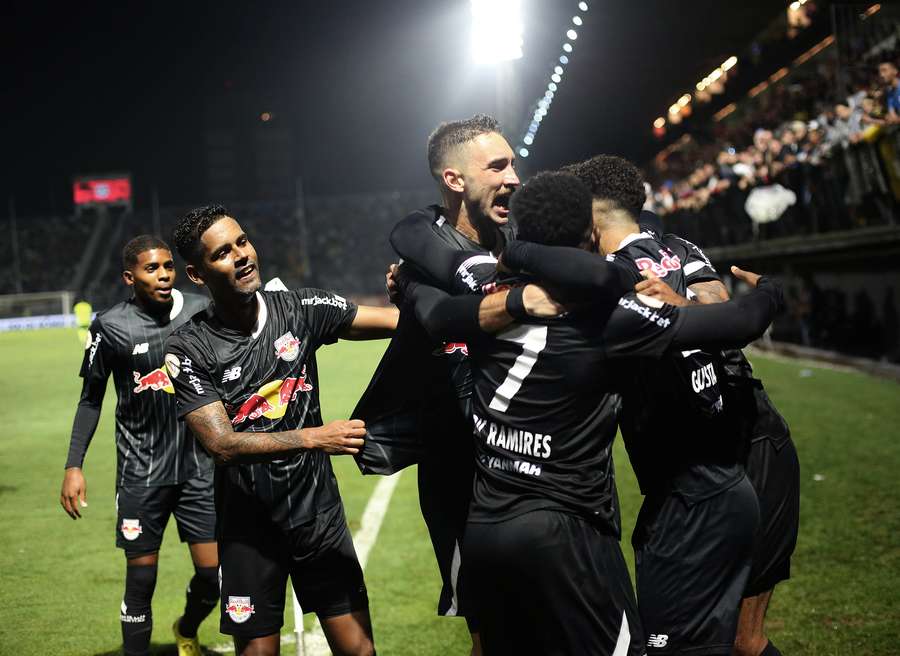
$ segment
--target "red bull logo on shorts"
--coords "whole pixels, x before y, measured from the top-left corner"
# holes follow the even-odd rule
[[[247,400],[242,403],[232,418],[232,424],[236,426],[246,421],[253,421],[263,417],[271,419],[277,419],[283,417],[286,412],[289,403],[296,400],[299,393],[313,391],[313,386],[306,379],[306,366],[304,366],[299,377],[290,377],[286,379],[279,379],[265,384],[257,392],[250,395]]]
[[[123,518],[120,529],[124,538],[127,540],[132,541],[136,540],[142,533],[142,528],[138,519],[129,519]]]
[[[143,375],[136,371],[133,372],[134,380],[135,384],[134,393],[140,393],[148,390],[159,391],[161,390],[170,394],[174,394],[174,389],[168,374],[164,366]]]
[[[251,603],[251,598],[248,596],[229,596],[225,608],[227,613],[233,622],[240,624],[246,622],[255,611],[254,607]]]

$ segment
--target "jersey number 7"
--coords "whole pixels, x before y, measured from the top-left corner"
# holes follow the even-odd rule
[[[519,390],[537,362],[538,355],[546,346],[548,327],[537,325],[518,325],[496,335],[497,339],[517,343],[523,345],[523,351],[515,360],[504,381],[497,389],[490,403],[488,408],[502,412],[506,412],[512,399]]]

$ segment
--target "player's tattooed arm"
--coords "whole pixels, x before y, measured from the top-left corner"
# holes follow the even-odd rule
[[[366,425],[360,420],[335,420],[323,426],[278,432],[235,432],[222,403],[218,401],[200,407],[188,413],[185,417],[188,426],[204,447],[219,465],[267,461],[287,457],[305,449],[320,449],[331,455],[356,454],[362,448]]]
[[[708,281],[695,283],[688,287],[695,296],[695,300],[700,304],[710,304],[726,302],[730,300],[730,296],[724,284],[718,280],[712,280]]]
[[[352,322],[340,337],[349,340],[367,340],[389,338],[395,332],[400,313],[396,307],[358,306],[356,316]]]
[[[688,299],[674,291],[671,287],[648,270],[641,273],[646,279],[636,284],[634,290],[640,295],[650,297],[674,306],[703,305],[727,302],[730,298],[724,284],[719,281],[708,281],[696,283],[689,286],[694,298]]]

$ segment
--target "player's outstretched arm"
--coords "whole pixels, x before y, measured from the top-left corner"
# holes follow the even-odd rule
[[[636,283],[637,273],[631,274],[623,268],[615,265],[592,253],[576,248],[549,246],[516,240],[508,243],[500,259],[504,266],[514,271],[530,273],[541,281],[563,289],[571,300],[589,300],[593,303],[613,304]]]
[[[360,420],[337,420],[320,427],[312,427],[280,432],[234,432],[221,400],[201,406],[185,415],[186,424],[219,465],[268,461],[289,456],[306,449],[319,449],[331,455],[356,454],[364,446],[365,424]]]
[[[674,306],[702,305],[726,302],[731,298],[722,282],[718,281],[705,281],[692,284],[688,287],[695,297],[691,300],[679,294],[666,283],[650,271],[646,270],[641,272],[646,279],[636,284],[634,289],[639,295],[657,299],[657,300]]]
[[[715,349],[740,348],[762,335],[775,317],[784,307],[783,292],[779,282],[732,266],[732,274],[756,288],[748,294],[725,303],[694,306],[682,308],[682,320],[670,346],[677,349],[698,348]]]
[[[399,312],[397,308],[392,306],[388,307],[358,306],[355,318],[345,331],[340,335],[340,339],[355,340],[365,340],[382,339],[391,337],[395,331],[399,317]]]

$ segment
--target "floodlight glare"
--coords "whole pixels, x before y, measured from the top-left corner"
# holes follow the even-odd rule
[[[523,147],[519,149],[519,155],[524,158],[528,157],[529,153],[528,149]]]
[[[573,49],[572,45],[567,42],[563,44],[563,50],[567,53],[571,53]]]
[[[569,59],[566,55],[562,55],[559,59],[560,63],[564,64],[562,65],[568,64],[569,60]]]
[[[574,16],[572,20],[574,25],[578,26],[581,26],[583,22],[580,16]]]
[[[521,6],[521,0],[470,0],[472,21],[471,42],[473,59],[480,63],[493,63],[518,59],[523,56],[523,24]]]
[[[561,82],[561,78],[558,74],[554,73],[555,74],[551,75],[551,79],[554,83],[558,83],[557,84]]]
[[[523,141],[525,145],[532,145],[533,141],[533,135],[529,134],[524,137]]]
[[[548,83],[548,89],[551,91],[555,92],[558,88],[557,84],[553,82],[552,81],[549,85]]]
[[[558,75],[562,75],[563,73],[564,72],[562,67],[561,66],[557,66],[554,68],[554,72]]]
[[[577,32],[573,29],[571,29],[566,32],[568,38],[573,41],[577,39]]]
[[[578,6],[581,11],[587,11],[588,7],[587,3],[582,1],[581,3],[580,1]]]

